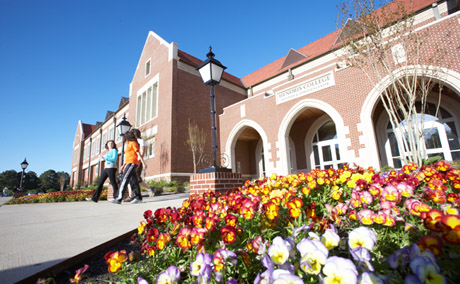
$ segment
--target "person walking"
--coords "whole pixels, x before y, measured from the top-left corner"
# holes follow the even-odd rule
[[[92,197],[85,200],[89,201],[98,202],[101,193],[103,188],[104,183],[108,177],[111,185],[112,185],[114,196],[118,193],[118,187],[115,176],[117,169],[116,160],[117,162],[118,153],[115,142],[114,140],[108,140],[105,145],[105,149],[109,151],[103,156],[101,154],[100,158],[104,159],[106,163],[103,171],[99,179],[98,187],[96,189]]]
[[[135,196],[135,198],[129,203],[138,203],[142,201],[142,196],[140,190],[139,184],[136,177],[136,170],[139,164],[139,159],[143,165],[145,164],[143,158],[139,154],[139,145],[133,131],[129,131],[124,135],[125,141],[123,142],[128,144],[125,150],[125,154],[124,163],[120,169],[123,173],[120,184],[118,195],[114,195],[114,199],[108,200],[113,203],[120,204],[126,191],[129,182]]]
[[[140,186],[141,186],[149,190],[150,194],[149,193],[150,197],[154,197],[155,193],[155,192],[154,188],[151,188],[145,181],[143,177],[146,169],[147,169],[147,165],[144,167],[143,163],[139,163],[139,165],[137,169],[136,170],[136,176],[138,180]],[[139,145],[139,155],[140,157],[144,157],[145,149],[146,144],[144,139],[142,139],[140,130],[135,128],[136,129],[132,129],[133,132],[136,138]]]

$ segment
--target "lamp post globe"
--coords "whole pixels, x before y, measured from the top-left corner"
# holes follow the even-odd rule
[[[214,87],[220,83],[223,73],[226,67],[213,57],[216,55],[212,52],[212,48],[210,45],[207,58],[200,66],[196,68],[199,72],[204,84],[210,86],[211,112],[211,117],[212,127],[211,125],[213,144],[212,143],[213,157],[213,165],[209,168],[200,171],[201,173],[221,171],[228,171],[228,170],[220,168],[217,163],[217,154],[216,131],[216,119],[215,102]]]
[[[24,190],[22,188],[25,172],[25,171],[29,164],[28,163],[25,158],[23,162],[20,164],[22,169],[21,179],[20,182],[19,189],[20,191]]]
[[[131,126],[131,125],[127,119],[125,113],[121,121],[117,124],[118,133],[122,136],[122,142],[121,161],[121,165],[123,165],[124,161],[124,135],[130,130]]]

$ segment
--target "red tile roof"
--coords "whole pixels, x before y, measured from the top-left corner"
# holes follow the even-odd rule
[[[178,56],[180,60],[185,62],[195,67],[198,67],[202,62],[203,61],[181,50],[178,50]],[[243,83],[242,83],[241,79],[238,78],[226,72],[224,72],[223,76],[222,74],[222,79],[226,80],[239,86],[244,87]]]
[[[286,56],[279,59],[259,69],[252,73],[247,75],[241,79],[246,86],[250,87],[279,74],[284,72],[290,68],[306,62],[311,61],[320,56],[334,49],[340,45],[338,44],[334,44],[341,30],[339,29],[297,50],[299,52],[307,56],[307,57],[281,69],[282,65],[286,58]],[[411,6],[411,1],[403,0],[397,0],[387,5],[384,11],[387,12],[388,10],[397,9],[396,3],[400,3],[402,1],[406,11],[418,11],[438,1],[436,0],[413,0]],[[380,14],[382,11],[382,7],[375,12]]]
[[[96,127],[96,125],[86,124],[87,123],[82,123],[84,138],[88,137],[95,129]]]

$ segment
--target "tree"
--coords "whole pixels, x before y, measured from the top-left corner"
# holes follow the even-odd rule
[[[30,171],[25,173],[23,183],[23,188],[26,190],[34,189],[38,189],[39,185],[39,179],[37,175],[34,171]]]
[[[188,128],[186,144],[190,147],[190,150],[192,153],[194,169],[194,173],[198,172],[197,171],[197,165],[199,161],[200,161],[202,157],[204,152],[204,148],[206,140],[206,134],[205,134],[203,129],[200,129],[196,123],[190,121],[190,119],[189,118],[188,124]]]
[[[7,188],[12,189],[15,187],[19,187],[20,179],[20,175],[14,170],[6,170],[0,174],[0,188],[2,189],[6,186]]]
[[[63,191],[65,187],[69,184],[70,178],[69,174],[61,171],[56,173],[60,191]]]
[[[412,4],[411,0],[381,1],[382,8],[376,10],[377,4],[372,0],[350,0],[343,3],[339,17],[340,24],[342,29],[338,39],[345,51],[341,57],[346,65],[359,68],[373,86],[381,86],[380,99],[387,113],[394,132],[397,136],[398,147],[402,157],[409,162],[414,162],[421,165],[426,155],[423,140],[428,131],[423,127],[429,95],[437,101],[435,113],[437,114],[440,105],[442,86],[439,80],[443,75],[442,63],[446,66],[441,45],[437,45],[433,48],[425,48],[432,39],[433,33],[429,28],[419,31],[411,10]],[[449,40],[449,34],[447,30],[442,39]]]
[[[39,176],[40,184],[40,189],[44,191],[45,192],[48,190],[59,190],[59,186],[57,173],[53,170],[51,169],[46,171]]]

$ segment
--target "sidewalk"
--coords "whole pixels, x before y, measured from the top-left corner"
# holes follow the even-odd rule
[[[0,198],[0,282],[4,284],[14,283],[104,243],[136,228],[143,219],[143,212],[149,209],[154,212],[157,208],[170,207],[180,207],[184,199],[188,199],[189,193],[162,195],[151,198],[145,197],[142,203],[134,204],[124,203],[120,205],[110,203],[106,201],[92,202],[73,202],[15,205],[2,205],[6,198]]]

